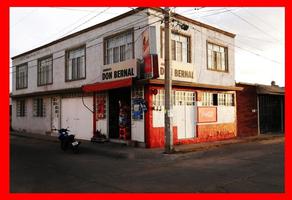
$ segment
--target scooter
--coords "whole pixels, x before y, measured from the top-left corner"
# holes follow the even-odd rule
[[[80,141],[76,141],[75,139],[75,135],[70,133],[69,134],[70,130],[68,128],[64,129],[65,128],[62,128],[58,130],[59,135],[58,138],[60,140],[61,144],[61,148],[64,152],[65,151],[69,148],[71,148],[75,154],[79,152],[79,146],[81,143]]]

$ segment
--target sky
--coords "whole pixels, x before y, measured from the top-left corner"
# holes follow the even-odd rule
[[[235,81],[240,82],[266,84],[269,85],[273,79],[280,86],[285,86],[285,8],[281,7],[181,7],[172,7],[172,11],[196,20],[236,34],[235,41]],[[10,57],[14,56],[40,46],[67,35],[104,21],[118,15],[133,9],[132,7],[52,7],[12,7],[10,10]]]

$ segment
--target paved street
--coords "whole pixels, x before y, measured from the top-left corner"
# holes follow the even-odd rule
[[[284,192],[284,142],[282,138],[239,144],[234,144],[206,150],[182,154],[168,155],[162,154],[162,150],[153,150],[129,147],[118,145],[85,143],[81,144],[80,153],[76,155],[71,152],[61,152],[59,143],[55,142],[16,136],[11,136],[11,192],[116,192],[120,193],[137,192],[200,192],[204,193],[211,192]],[[127,156],[110,154],[110,148],[114,146],[116,150],[124,150],[136,152]]]

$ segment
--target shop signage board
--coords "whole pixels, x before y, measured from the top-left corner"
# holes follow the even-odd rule
[[[173,60],[171,65],[172,71],[172,80],[184,81],[188,82],[192,82],[196,81],[196,79],[194,69],[194,65],[190,63],[182,63],[174,61]],[[160,79],[164,79],[165,73],[165,67],[164,60],[161,58],[159,58],[159,77]]]
[[[158,73],[158,57],[156,47],[156,31],[154,26],[150,26],[145,29],[142,33],[142,54],[143,58],[140,61],[138,67],[138,79],[145,79],[158,78],[159,74]]]
[[[217,122],[217,107],[198,107],[198,117],[197,119],[199,123],[216,122]]]
[[[132,77],[136,77],[137,75],[137,60],[135,59],[130,59],[132,60],[128,60],[121,62],[108,65],[104,65],[102,69],[101,78],[101,82],[113,81],[117,80],[126,79]]]

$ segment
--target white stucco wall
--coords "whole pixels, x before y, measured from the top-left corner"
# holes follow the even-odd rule
[[[146,29],[145,25],[150,24],[156,28],[156,51],[160,57],[160,32],[163,25],[159,22],[151,24],[161,19],[162,14],[153,10],[146,9],[140,12],[106,25],[84,33],[31,53],[17,58],[13,60],[13,66],[28,62],[28,89],[15,90],[15,72],[13,75],[12,91],[13,95],[43,91],[77,87],[86,84],[101,81],[101,74],[103,67],[103,38],[118,32],[131,28],[135,28],[134,36],[135,46],[135,58],[142,58],[142,40],[141,33]],[[230,37],[218,32],[186,22],[190,27],[187,31],[183,31],[176,26],[175,29],[183,33],[191,36],[192,60],[192,64],[173,62],[173,68],[182,69],[194,72],[194,79],[184,78],[173,78],[179,80],[195,82],[207,84],[234,86],[234,38]],[[86,79],[75,81],[65,82],[65,50],[80,46],[86,44]],[[228,73],[207,70],[207,64],[206,47],[207,41],[216,43],[228,47]],[[48,55],[53,55],[53,84],[45,86],[37,87],[37,59]],[[146,11],[158,16],[147,16]],[[164,61],[161,59],[160,64]]]
[[[180,20],[182,22],[190,26],[187,31],[177,28],[180,26],[177,26],[173,29],[191,37],[191,63],[183,63],[172,61],[172,69],[180,69],[194,72],[194,76],[193,79],[188,78],[184,78],[172,76],[172,80],[177,80],[197,83],[217,85],[230,86],[235,86],[234,59],[234,38],[228,36],[218,32],[202,27]],[[225,72],[212,71],[207,69],[207,49],[207,41],[222,45],[228,47],[228,67],[229,71],[227,73]],[[165,27],[160,23],[155,23],[156,29],[157,52],[158,54],[160,67],[164,67],[164,60],[160,57],[161,36],[160,38],[161,31],[161,27]],[[149,24],[159,19],[158,17],[149,19]],[[156,15],[162,15],[156,11],[151,10],[150,12]],[[164,75],[159,78],[163,79]]]
[[[101,27],[60,42],[53,45],[20,57],[13,59],[13,67],[24,63],[28,63],[28,88],[17,90],[15,88],[15,78],[16,73],[13,73],[12,90],[12,94],[14,95],[37,92],[42,91],[55,90],[69,88],[79,87],[85,84],[97,82],[101,81],[101,72],[103,65],[103,38],[125,30],[131,28],[137,29],[134,31],[135,51],[135,58],[142,58],[142,44],[141,33],[145,28],[140,29],[137,27],[142,27],[148,24],[148,18],[145,12],[148,10],[145,10]],[[66,50],[83,45],[86,45],[86,79],[79,80],[75,81],[65,82],[65,54]],[[49,55],[53,55],[53,84],[45,86],[37,87],[37,59],[41,58]]]
[[[135,43],[134,50],[135,59],[142,59],[142,40],[141,33],[146,29],[145,25],[150,24],[156,28],[156,52],[160,59],[160,32],[163,24],[159,23],[151,24],[161,19],[162,14],[148,9],[112,23],[81,34],[50,46],[17,58],[13,60],[13,67],[28,62],[28,88],[17,90],[15,88],[15,77],[16,73],[13,73],[12,82],[12,95],[26,94],[44,91],[64,89],[79,87],[83,85],[102,81],[102,70],[108,67],[113,67],[116,65],[108,66],[104,66],[103,57],[103,38],[125,30],[129,28],[133,28],[137,29],[134,33],[134,39]],[[192,62],[183,64],[178,62],[173,62],[173,69],[178,69],[191,71],[195,74],[193,78],[172,78],[176,80],[216,85],[231,86],[235,86],[234,75],[234,39],[221,33],[201,27],[185,22],[190,27],[188,31],[178,30],[184,33],[191,36],[192,58]],[[84,108],[80,98],[71,98],[66,100],[66,106],[62,107],[62,127],[66,126],[69,122],[69,126],[77,126],[73,130],[78,138],[89,139],[92,137],[92,114]],[[51,130],[51,115],[50,117],[51,105],[50,98],[46,99],[47,116],[43,118],[36,118],[32,117],[32,98],[27,98],[27,117],[16,117],[16,107],[15,100],[13,100],[13,115],[12,124],[13,128],[39,133],[44,133]],[[65,80],[65,54],[66,50],[86,44],[86,79],[67,82]],[[207,41],[223,45],[228,47],[228,65],[229,69],[228,73],[207,70],[207,62],[206,47]],[[45,86],[37,87],[37,59],[48,55],[53,55],[53,84]],[[144,120],[140,121],[132,121],[132,140],[144,142]],[[161,111],[153,111],[153,123],[154,127],[159,127],[164,126],[164,113]],[[103,133],[108,134],[108,112],[105,119],[97,122],[97,128],[101,128]],[[231,111],[230,110],[218,108],[218,120],[225,122],[232,120],[224,115]],[[86,97],[87,106],[92,106],[92,100],[88,97]],[[144,13],[148,11],[157,16],[156,18],[152,15],[148,16]],[[73,123],[75,117],[79,119],[78,123]],[[82,122],[80,127],[75,125]],[[164,60],[159,60],[160,65]],[[154,120],[158,118],[162,120]]]
[[[235,106],[217,106],[217,122],[220,123],[234,123],[236,119],[236,110]]]
[[[44,102],[45,106],[45,113],[46,113],[45,117],[34,117],[33,114],[33,99],[31,98],[26,98],[26,115],[23,117],[17,117],[16,106],[16,100],[12,100],[12,128],[15,130],[20,131],[24,131],[32,133],[37,133],[44,134],[51,131],[51,98],[49,97],[43,97]]]

